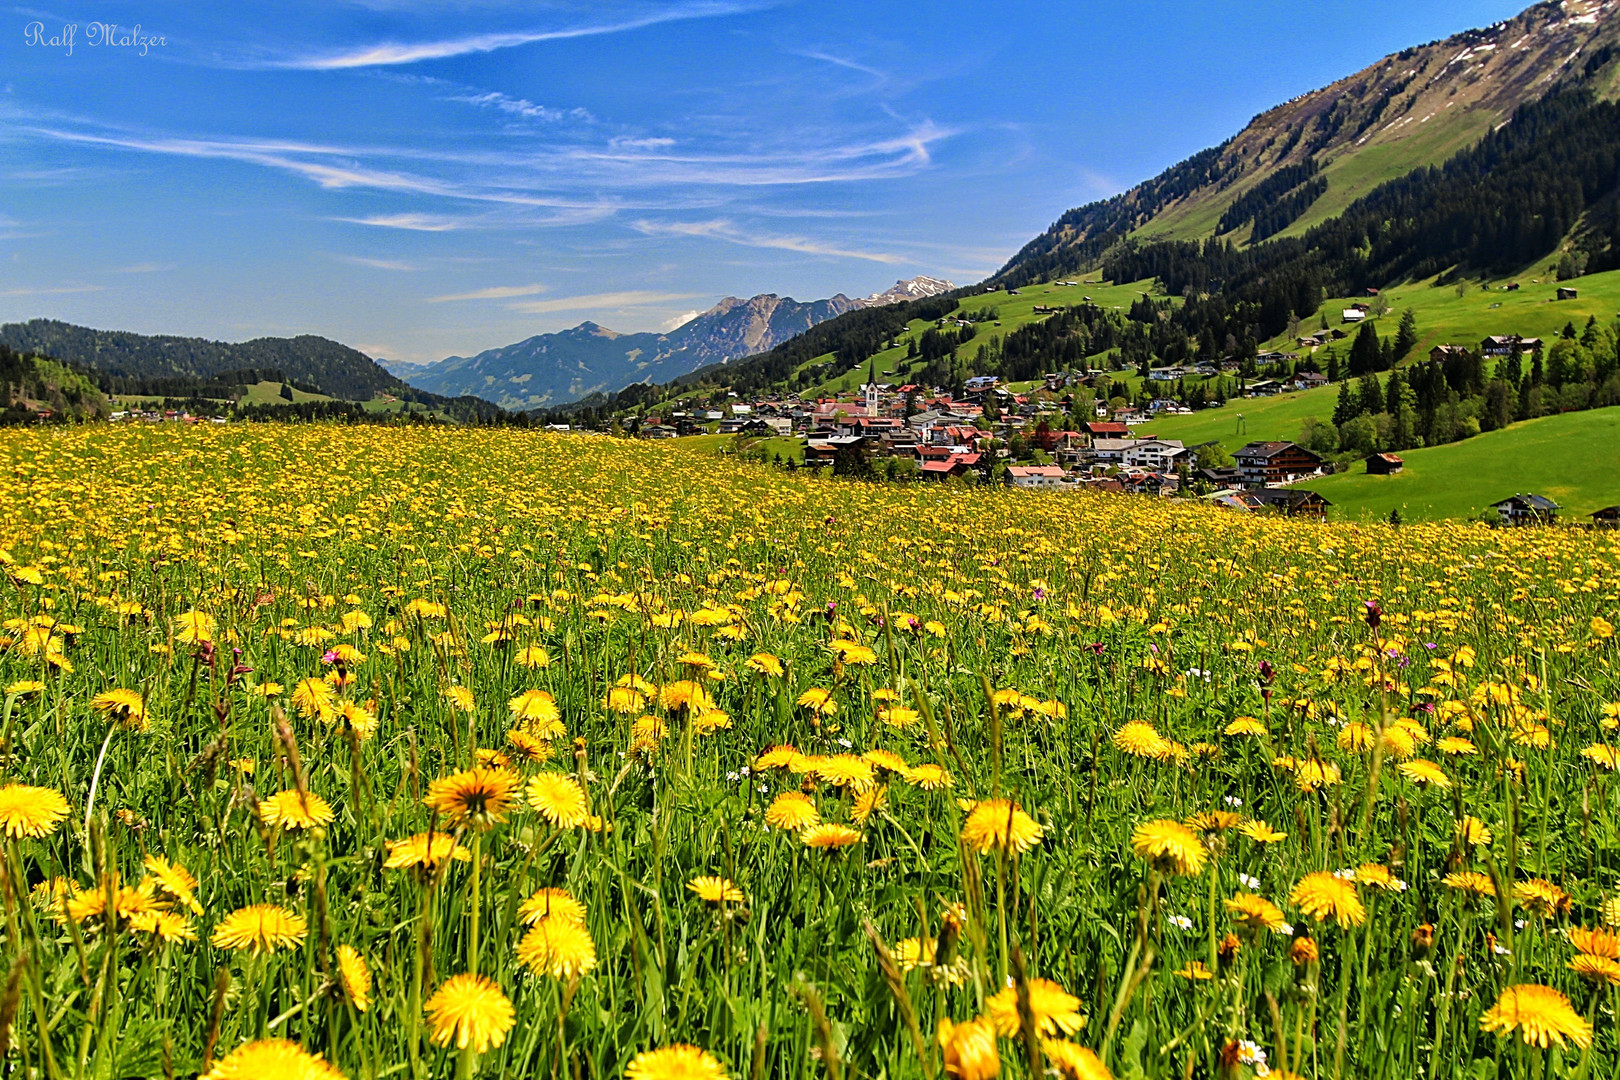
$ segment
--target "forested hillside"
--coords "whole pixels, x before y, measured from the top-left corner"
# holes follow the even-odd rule
[[[208,378],[246,369],[273,369],[291,380],[315,386],[330,396],[366,401],[380,393],[409,393],[411,388],[359,351],[324,338],[307,335],[290,338],[260,338],[238,344],[167,335],[150,336],[130,332],[98,330],[53,320],[39,319],[0,326],[0,342],[16,350],[37,353],[80,364],[105,375],[131,379]]]

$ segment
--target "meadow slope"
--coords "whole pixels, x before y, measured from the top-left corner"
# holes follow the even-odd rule
[[[6,1072],[28,1077],[411,1078],[450,1076],[1035,1078],[1612,1076],[1620,1065],[1610,983],[1620,975],[1620,829],[1614,796],[1620,546],[1612,534],[1452,525],[1316,525],[1134,498],[823,481],[726,460],[700,448],[508,430],[264,425],[0,431],[3,602],[0,830],[4,835]]]

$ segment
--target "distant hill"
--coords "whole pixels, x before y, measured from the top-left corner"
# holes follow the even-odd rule
[[[81,420],[105,416],[108,411],[104,395],[88,375],[67,365],[39,356],[19,353],[0,343],[0,423],[26,422],[43,413],[63,418]]]
[[[1278,236],[1292,236],[1339,215],[1379,185],[1447,161],[1511,119],[1514,111],[1554,90],[1581,82],[1599,100],[1613,100],[1620,89],[1620,22],[1616,0],[1557,0],[1537,4],[1513,19],[1394,54],[1356,74],[1263,113],[1236,136],[1115,197],[1069,211],[1014,256],[993,281],[1014,286],[1088,270],[1122,240],[1199,240],[1219,236],[1241,246]]]
[[[613,392],[638,382],[666,382],[701,368],[762,353],[847,312],[902,303],[947,292],[952,283],[921,276],[864,299],[852,299],[842,294],[809,304],[767,293],[744,300],[728,296],[708,311],[668,333],[621,334],[590,321],[561,332],[544,334],[469,357],[454,356],[427,367],[399,365],[396,370],[413,385],[443,395],[474,394],[513,410],[553,406]]]
[[[0,325],[0,343],[20,352],[31,352],[82,365],[101,375],[143,380],[209,378],[229,372],[267,368],[281,373],[286,379],[311,386],[332,397],[366,401],[380,394],[407,391],[407,385],[361,352],[326,338],[307,335],[290,338],[261,338],[239,343],[167,335],[151,336],[122,331],[97,330],[53,320],[37,319],[26,322]]]
[[[0,325],[0,348],[21,355],[37,374],[12,377],[11,402],[38,403],[62,412],[61,401],[71,406],[66,412],[83,411],[76,402],[94,400],[92,411],[102,410],[104,393],[176,399],[238,400],[238,406],[255,408],[268,417],[299,403],[305,418],[359,414],[363,411],[430,414],[460,422],[500,421],[502,409],[476,396],[440,395],[412,387],[357,350],[328,339],[309,335],[229,343],[197,338],[100,330],[39,318],[28,322]],[[272,390],[269,400],[258,401],[246,390],[263,382]],[[277,384],[287,384],[295,400],[283,402]],[[33,388],[49,386],[53,392],[42,395]]]

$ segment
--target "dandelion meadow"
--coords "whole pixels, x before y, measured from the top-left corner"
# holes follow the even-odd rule
[[[8,430],[0,436],[4,574],[0,788],[6,945],[0,1012],[6,1075],[46,1078],[721,1077],[1608,1077],[1620,1069],[1612,987],[1620,982],[1616,618],[1620,563],[1613,533],[1323,526],[1134,499],[814,481],[666,445],[510,431],[262,426]]]

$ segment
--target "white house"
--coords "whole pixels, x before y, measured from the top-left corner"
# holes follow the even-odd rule
[[[1057,466],[1009,466],[1006,471],[1009,483],[1014,487],[1025,488],[1054,488],[1063,484],[1065,475],[1064,470]]]
[[[1188,454],[1184,445],[1181,441],[1149,439],[1136,441],[1123,451],[1123,461],[1127,466],[1147,469],[1157,472],[1173,471],[1178,460]]]

